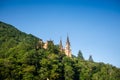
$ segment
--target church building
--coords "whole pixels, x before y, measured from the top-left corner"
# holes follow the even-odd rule
[[[71,53],[72,55],[70,45],[69,37],[67,35],[66,45],[65,46],[65,50],[62,45],[62,40],[60,40],[60,44],[59,45],[60,51],[64,51],[66,56],[71,57]]]
[[[72,55],[70,45],[69,37],[67,35],[67,38],[65,48],[63,48],[62,41],[63,40],[60,40],[59,47],[60,51],[65,53],[66,56],[71,57]],[[41,39],[40,39],[36,46],[36,50],[40,49],[41,48],[47,49],[49,44],[53,44],[54,45],[53,41],[51,40],[44,43]]]

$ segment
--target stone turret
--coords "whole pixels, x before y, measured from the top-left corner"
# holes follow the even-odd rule
[[[43,48],[46,49],[47,49],[48,45],[48,41],[45,43],[44,44]]]
[[[51,45],[55,45],[54,44],[52,40],[48,40],[50,41],[45,42],[43,48],[46,49]]]

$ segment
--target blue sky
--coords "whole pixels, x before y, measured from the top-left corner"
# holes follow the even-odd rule
[[[95,62],[102,62],[111,64],[115,66],[120,67],[120,1],[118,0],[1,0],[0,5],[0,21],[2,21],[13,25],[20,30],[29,34],[30,33],[38,37],[43,39],[43,41],[49,40],[50,39],[54,40],[54,44],[59,44],[60,37],[61,39],[62,37],[63,45],[65,45],[67,34],[68,34],[70,39],[72,52],[75,56],[76,54],[77,56],[78,50],[81,50],[85,59],[88,59],[89,55],[92,55]]]

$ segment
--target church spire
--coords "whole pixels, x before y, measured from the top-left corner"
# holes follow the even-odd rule
[[[60,42],[59,45],[60,51],[64,51],[63,50],[62,40],[60,38]]]
[[[67,39],[65,49],[65,54],[69,57],[71,57],[71,54],[70,43],[68,35],[67,34]]]
[[[67,40],[66,44],[68,44],[70,46],[69,36],[67,34]]]

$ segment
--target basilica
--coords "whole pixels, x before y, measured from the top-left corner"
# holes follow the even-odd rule
[[[67,35],[67,38],[65,48],[64,48],[62,44],[62,40],[60,40],[59,47],[60,51],[64,53],[65,53],[66,56],[71,57],[72,55],[70,45],[69,37]],[[39,40],[38,45],[37,43],[36,49],[42,48],[47,49],[48,48],[48,44],[54,44],[52,40],[46,41],[45,43],[41,40]]]

